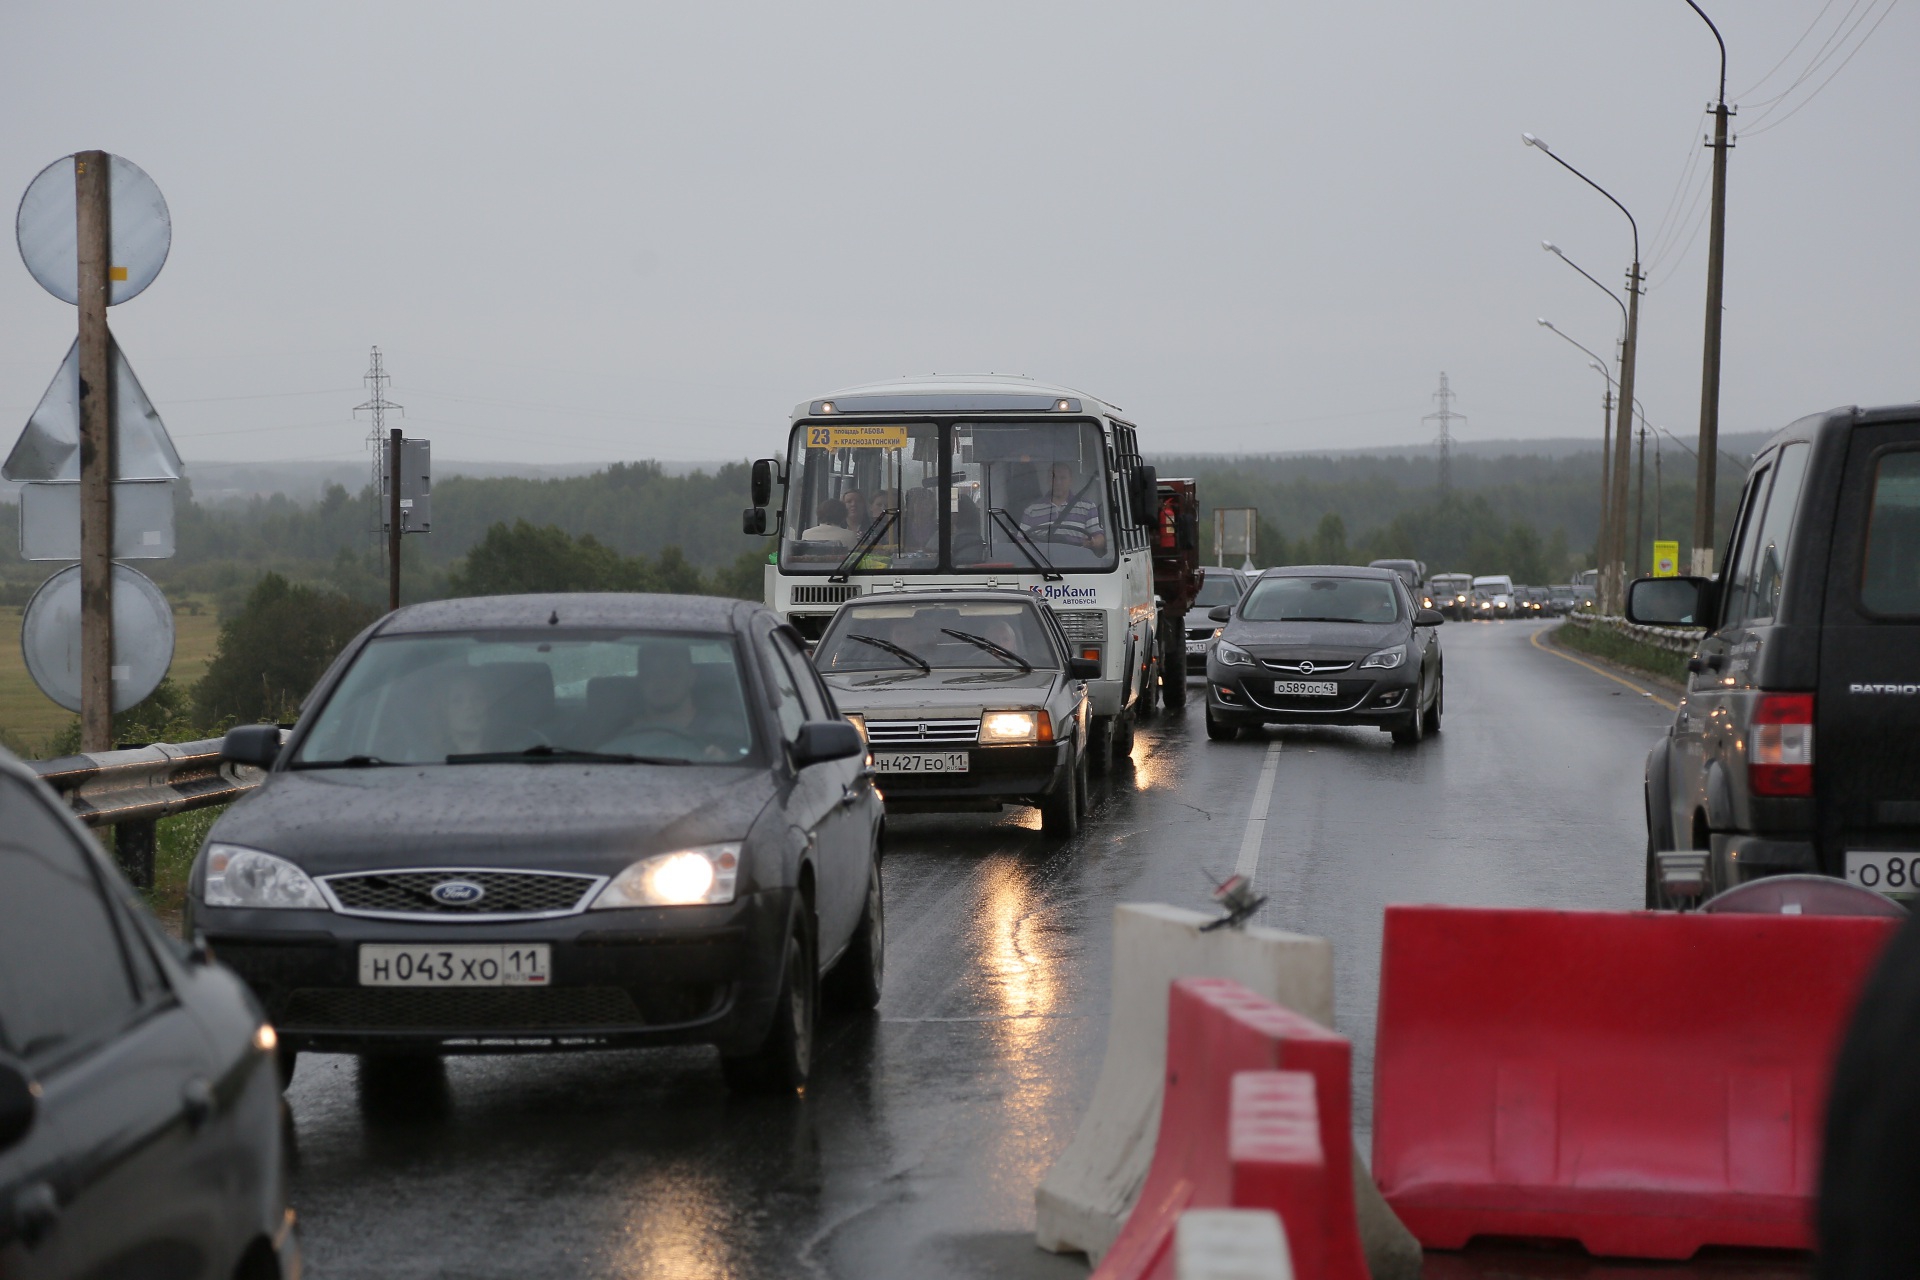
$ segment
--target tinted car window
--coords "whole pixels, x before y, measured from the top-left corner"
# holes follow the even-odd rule
[[[1920,451],[1908,450],[1884,454],[1876,465],[1861,586],[1861,602],[1868,611],[1878,614],[1908,616],[1920,614]]]
[[[1241,583],[1234,575],[1221,573],[1205,573],[1202,578],[1201,584],[1195,598],[1193,607],[1204,611],[1218,606],[1235,604],[1242,593]]]
[[[1776,466],[1772,490],[1754,542],[1754,552],[1745,607],[1747,616],[1754,619],[1769,619],[1775,616],[1783,588],[1788,548],[1795,514],[1806,474],[1810,446],[1802,442],[1783,446]]]
[[[1725,591],[1721,614],[1721,626],[1730,625],[1745,621],[1752,576],[1752,562],[1760,515],[1773,472],[1772,465],[1765,465],[1751,478],[1736,519],[1731,554],[1726,564]]]
[[[732,638],[694,633],[544,628],[525,632],[453,632],[377,638],[361,650],[302,743],[292,767],[311,767],[364,756],[388,763],[441,763],[467,756],[520,752],[539,746],[698,760],[737,760],[751,753],[751,736]]]
[[[132,1020],[138,1004],[117,929],[88,855],[71,832],[30,788],[13,778],[0,777],[0,810],[8,818],[0,830],[0,1042],[35,1066],[56,1062],[103,1041]]]
[[[808,720],[818,721],[834,718],[830,702],[810,665],[790,639],[783,634],[775,633],[774,646],[787,668],[798,690],[798,695]]]
[[[1394,622],[1401,617],[1396,580],[1325,577],[1267,577],[1252,587],[1239,615],[1247,621],[1305,621],[1310,620],[1378,624]]]
[[[761,642],[768,646],[766,665],[772,682],[778,718],[783,738],[789,742],[795,741],[801,725],[809,719],[793,675],[780,655],[772,637],[768,636]]]
[[[1025,664],[1035,668],[1057,668],[1058,656],[1047,639],[1033,605],[1021,600],[1007,601],[966,601],[947,603],[891,603],[850,606],[835,622],[818,647],[816,663],[824,671],[917,669],[921,662],[934,669],[1009,669]]]

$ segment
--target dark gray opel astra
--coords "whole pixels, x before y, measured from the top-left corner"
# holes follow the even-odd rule
[[[1215,609],[1209,616],[1224,625],[1207,656],[1206,726],[1210,739],[1227,739],[1264,724],[1371,725],[1392,733],[1396,742],[1411,744],[1439,730],[1444,704],[1444,668],[1435,628],[1445,621],[1438,611],[1418,606],[1393,570],[1342,566],[1296,566],[1265,571],[1234,606]]]
[[[882,812],[858,729],[840,717],[796,637],[766,610],[746,602],[693,597],[595,594],[455,599],[399,609],[352,642],[319,684],[285,746],[269,725],[232,730],[225,747],[231,759],[272,766],[262,785],[216,822],[192,870],[188,922],[259,994],[289,1055],[303,1049],[401,1055],[704,1043],[719,1047],[730,1085],[786,1093],[806,1083],[818,1000],[869,1010],[879,999],[885,939],[878,859]]]

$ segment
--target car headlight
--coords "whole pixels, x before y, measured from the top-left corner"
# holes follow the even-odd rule
[[[1378,651],[1367,656],[1359,664],[1362,669],[1371,668],[1395,668],[1402,664],[1406,657],[1406,646],[1402,644]]]
[[[1012,745],[1052,741],[1050,717],[1045,711],[1017,710],[999,710],[985,712],[980,720],[979,741],[982,745]]]
[[[589,910],[604,909],[727,903],[734,899],[740,860],[740,843],[728,843],[690,848],[652,856],[632,863],[610,881],[590,905]]]
[[[328,905],[309,876],[293,863],[262,851],[229,844],[216,843],[208,845],[205,877],[202,896],[208,906],[279,909],[328,909]]]
[[[1215,645],[1213,652],[1222,664],[1252,666],[1256,662],[1249,652],[1238,646],[1220,639]]]

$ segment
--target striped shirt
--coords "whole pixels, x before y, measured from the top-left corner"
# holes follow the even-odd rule
[[[1072,500],[1063,504],[1043,499],[1030,504],[1021,517],[1021,527],[1041,540],[1047,540],[1064,545],[1084,547],[1090,545],[1095,537],[1104,537],[1104,528],[1097,505],[1086,499]]]

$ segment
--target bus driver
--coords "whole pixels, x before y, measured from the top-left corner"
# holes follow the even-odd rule
[[[1096,553],[1106,550],[1106,538],[1098,506],[1087,498],[1074,496],[1075,471],[1070,463],[1056,460],[1049,469],[1049,493],[1027,506],[1020,520],[1022,528],[1039,540],[1067,546],[1084,547]]]

